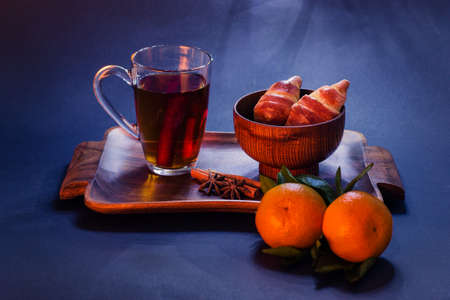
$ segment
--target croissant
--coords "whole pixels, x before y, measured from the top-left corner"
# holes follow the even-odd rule
[[[287,120],[286,125],[304,125],[317,123],[326,121],[331,119],[338,115],[346,99],[347,90],[350,84],[350,81],[344,79],[330,86],[323,86],[308,95],[305,95],[292,106]]]
[[[280,81],[273,84],[259,100],[254,109],[254,120],[260,122],[275,125],[284,125],[288,117],[292,105],[298,100],[300,93],[300,89],[302,82],[302,78],[299,76],[294,76],[289,79],[284,81]]]

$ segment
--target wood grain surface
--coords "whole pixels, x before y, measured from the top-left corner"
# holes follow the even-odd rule
[[[376,146],[367,146],[366,142],[363,147],[364,151],[364,161],[366,165],[374,163],[373,168],[369,171],[368,175],[377,197],[384,200],[392,212],[401,213],[405,212],[404,202],[405,197],[405,193],[398,169],[390,152],[382,147]]]
[[[89,141],[80,143],[75,149],[70,163],[67,169],[65,177],[60,187],[59,196],[61,200],[72,199],[81,196],[83,196],[88,184],[94,177],[97,170],[98,164],[103,151],[106,139],[110,131],[119,127],[112,127],[105,131],[103,141]]]
[[[93,179],[97,169],[99,161],[103,151],[105,141],[92,141],[90,142],[83,142],[76,147],[71,161],[68,167],[66,175],[61,185],[59,195],[61,200],[71,199],[83,195],[89,182]]]
[[[92,180],[85,191],[85,202],[88,207],[98,212],[119,214],[124,213],[213,211],[242,212],[254,212],[258,206],[259,200],[226,200],[213,196],[207,196],[197,190],[198,186],[188,175],[173,177],[161,177],[150,174],[147,168],[139,142],[126,135],[121,129],[115,128],[109,132],[96,173],[92,172],[97,154],[85,147],[91,145],[98,148],[101,144],[85,144],[77,150],[86,151],[83,155],[90,157],[90,176],[87,172],[86,163],[78,158],[72,162],[65,180],[66,186],[77,185],[76,178],[82,178],[84,183],[91,176]],[[367,141],[361,133],[349,130],[345,130],[340,146],[331,156],[320,164],[319,175],[332,183],[337,166],[341,166],[344,183],[348,182],[362,170],[368,162],[374,162],[382,167],[373,169],[370,173],[371,177],[366,176],[355,187],[381,197],[385,197],[384,191],[379,190],[380,185],[386,184],[402,191],[401,181],[391,155],[388,151],[380,147],[370,146],[366,152]],[[222,172],[241,175],[258,180],[258,163],[244,153],[237,142],[234,133],[208,132],[205,135],[197,166],[204,169],[211,168]],[[83,176],[76,175],[83,170]],[[64,195],[64,187],[60,187]]]

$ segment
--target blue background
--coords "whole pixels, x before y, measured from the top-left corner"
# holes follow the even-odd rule
[[[450,6],[448,1],[267,1],[252,0],[208,1],[104,1],[19,1],[1,3],[0,141],[1,208],[0,213],[0,286],[3,299],[273,299],[336,299],[368,298],[395,299],[450,299],[449,144],[450,116]],[[299,73],[304,79],[303,87],[311,89],[346,78],[352,81],[348,97],[346,128],[363,132],[370,144],[382,146],[391,151],[400,171],[406,192],[406,213],[394,215],[394,230],[392,242],[380,261],[365,280],[353,288],[339,281],[329,282],[322,289],[307,266],[291,270],[283,270],[277,262],[258,254],[262,243],[255,230],[252,214],[213,214],[114,216],[98,215],[84,207],[81,199],[62,203],[58,199],[58,190],[74,148],[81,141],[101,139],[105,130],[114,125],[96,102],[91,87],[94,74],[103,65],[114,64],[130,67],[130,53],[145,46],[162,43],[185,44],[201,47],[213,54],[214,62],[207,130],[232,131],[232,105],[241,95],[267,87],[274,82]],[[132,91],[118,79],[106,81],[107,92],[120,112],[134,120]]]

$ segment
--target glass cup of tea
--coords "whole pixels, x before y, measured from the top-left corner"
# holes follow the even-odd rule
[[[205,51],[195,47],[183,46],[158,45],[141,49],[132,54],[131,58],[132,68],[128,70],[120,66],[112,65],[103,67],[96,73],[93,83],[94,92],[98,102],[112,119],[133,137],[140,141],[149,169],[155,174],[168,176],[185,174],[195,165],[203,137],[207,116],[212,56]],[[101,80],[115,74],[133,88],[137,123],[137,129],[119,113],[114,108],[101,91]]]

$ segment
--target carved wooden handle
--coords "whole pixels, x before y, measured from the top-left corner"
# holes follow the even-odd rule
[[[389,202],[398,201],[403,201],[405,197],[405,193],[403,187],[396,165],[390,152],[383,148],[378,146],[364,146],[364,161],[366,166],[370,163],[374,163],[373,168],[367,173],[378,197],[384,200],[388,206]]]
[[[94,178],[101,155],[102,154],[105,141],[94,141],[92,142],[83,142],[76,147],[71,161],[67,170],[66,176],[60,188],[60,199],[64,200],[73,198],[84,195],[85,190],[89,182]]]

